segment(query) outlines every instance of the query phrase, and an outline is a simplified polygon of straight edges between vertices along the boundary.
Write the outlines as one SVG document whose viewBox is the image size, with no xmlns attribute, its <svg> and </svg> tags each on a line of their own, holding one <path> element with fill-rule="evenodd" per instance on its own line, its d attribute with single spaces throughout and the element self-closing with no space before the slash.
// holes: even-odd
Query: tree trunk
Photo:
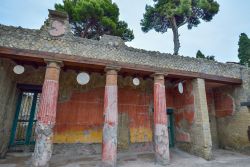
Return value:
<svg viewBox="0 0 250 167">
<path fill-rule="evenodd" d="M 174 55 L 178 55 L 178 54 L 180 47 L 179 35 L 178 30 L 178 26 L 177 26 L 175 17 L 174 16 L 171 20 L 171 26 L 173 33 L 174 48 Z"/>
<path fill-rule="evenodd" d="M 81 32 L 81 36 L 82 38 L 86 38 L 88 31 L 91 26 L 91 23 L 90 23 L 86 25 L 85 29 Z"/>
</svg>

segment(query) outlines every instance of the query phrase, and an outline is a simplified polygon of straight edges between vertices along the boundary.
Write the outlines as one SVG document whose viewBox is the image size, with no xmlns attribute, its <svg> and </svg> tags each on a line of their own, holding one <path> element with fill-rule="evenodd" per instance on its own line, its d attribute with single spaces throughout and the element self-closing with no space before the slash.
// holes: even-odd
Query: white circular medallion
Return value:
<svg viewBox="0 0 250 167">
<path fill-rule="evenodd" d="M 90 79 L 90 78 L 89 74 L 85 72 L 82 72 L 78 74 L 77 77 L 77 81 L 80 85 L 84 85 L 88 83 Z"/>
<path fill-rule="evenodd" d="M 178 90 L 181 95 L 183 92 L 183 84 L 180 82 L 178 85 Z"/>
<path fill-rule="evenodd" d="M 17 74 L 22 74 L 25 70 L 23 66 L 21 65 L 16 65 L 13 69 L 14 73 Z"/>
<path fill-rule="evenodd" d="M 136 87 L 137 86 L 140 84 L 140 80 L 137 78 L 133 78 L 133 83 Z"/>
</svg>

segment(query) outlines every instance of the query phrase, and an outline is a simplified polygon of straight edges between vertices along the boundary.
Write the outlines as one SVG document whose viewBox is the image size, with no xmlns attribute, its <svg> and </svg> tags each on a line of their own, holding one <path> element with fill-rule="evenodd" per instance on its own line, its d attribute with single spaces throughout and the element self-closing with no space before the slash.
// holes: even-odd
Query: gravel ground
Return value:
<svg viewBox="0 0 250 167">
<path fill-rule="evenodd" d="M 171 163 L 167 167 L 250 167 L 250 156 L 245 155 L 229 151 L 221 150 L 214 150 L 214 159 L 210 161 L 207 161 L 203 159 L 189 154 L 184 152 L 177 149 L 171 149 Z M 71 156 L 61 156 L 53 155 L 51 162 L 50 167 L 98 167 L 100 163 L 101 159 L 101 155 L 93 155 L 82 157 L 78 155 L 74 155 L 72 152 Z M 118 155 L 118 167 L 160 167 L 159 165 L 155 164 L 154 159 L 154 155 L 151 153 L 135 154 L 137 153 L 122 153 Z M 9 153 L 6 158 L 0 160 L 0 167 L 28 167 L 30 161 L 31 153 Z"/>
</svg>

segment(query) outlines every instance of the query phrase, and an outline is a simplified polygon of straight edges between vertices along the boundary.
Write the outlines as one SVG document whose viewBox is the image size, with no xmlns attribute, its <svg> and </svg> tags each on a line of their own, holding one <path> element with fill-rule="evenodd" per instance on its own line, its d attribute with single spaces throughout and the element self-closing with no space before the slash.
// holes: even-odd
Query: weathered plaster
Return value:
<svg viewBox="0 0 250 167">
<path fill-rule="evenodd" d="M 73 71 L 61 72 L 59 99 L 54 141 L 56 143 L 73 143 L 77 142 L 86 143 L 101 143 L 102 136 L 104 91 L 105 77 L 102 75 L 96 73 L 92 73 L 90 77 L 90 81 L 87 85 L 81 86 L 76 82 L 76 73 Z M 152 123 L 153 125 L 152 116 L 152 91 L 153 87 L 152 80 L 141 80 L 141 84 L 137 87 L 132 84 L 132 77 L 126 77 L 118 76 L 118 113 L 120 116 L 118 127 L 118 147 L 127 148 L 128 143 L 148 142 L 152 142 Z"/>
<path fill-rule="evenodd" d="M 32 156 L 32 166 L 37 167 L 45 167 L 49 166 L 49 162 L 51 158 L 52 154 L 53 140 L 53 129 L 56 122 L 57 101 L 58 101 L 59 79 L 60 70 L 60 66 L 61 65 L 56 62 L 48 62 L 47 68 L 46 69 L 45 78 L 43 86 L 42 93 L 40 101 L 39 108 L 37 115 L 37 125 L 35 129 L 36 134 L 36 139 L 35 148 L 34 152 Z"/>
<path fill-rule="evenodd" d="M 13 72 L 14 63 L 8 60 L 0 58 L 0 158 L 4 157 L 8 149 L 9 142 L 12 125 L 15 113 L 17 97 L 17 93 L 18 93 L 16 88 L 15 75 Z"/>
<path fill-rule="evenodd" d="M 216 129 L 215 122 L 217 122 L 218 140 L 219 146 L 223 148 L 229 148 L 237 150 L 247 150 L 249 147 L 249 142 L 247 136 L 247 131 L 249 124 L 249 111 L 247 107 L 241 107 L 240 102 L 248 101 L 249 90 L 248 72 L 243 70 L 243 86 L 229 86 L 217 89 L 213 89 L 213 92 L 223 92 L 224 95 L 233 101 L 232 105 L 223 104 L 220 108 L 228 111 L 228 106 L 233 106 L 233 112 L 229 112 L 230 114 L 218 118 L 210 117 L 217 113 L 211 115 L 210 110 L 213 111 L 213 104 L 208 101 L 208 106 L 213 147 L 216 142 Z M 121 147 L 127 150 L 127 137 L 129 137 L 129 144 L 141 142 L 152 142 L 152 122 L 152 90 L 153 86 L 152 79 L 146 80 L 141 79 L 141 86 L 135 87 L 132 83 L 132 77 L 126 77 L 118 76 L 118 93 L 120 92 L 118 100 L 118 107 L 119 113 L 125 113 L 129 118 L 129 133 L 126 132 L 120 143 L 125 147 Z M 99 90 L 99 98 L 93 100 L 95 102 L 99 102 L 100 108 L 96 109 L 102 111 L 103 100 L 105 80 L 105 76 L 100 74 L 94 73 L 91 74 L 91 79 L 89 84 L 82 86 L 76 83 L 76 72 L 72 70 L 62 71 L 60 78 L 59 107 L 62 104 L 61 108 L 64 108 L 63 104 L 70 102 L 72 98 L 76 100 L 83 95 L 87 98 L 94 94 L 92 90 Z M 193 90 L 191 86 L 186 86 L 184 89 L 184 94 L 178 94 L 177 90 L 170 87 L 166 89 L 166 98 L 167 106 L 171 107 L 175 109 L 176 140 L 184 142 L 184 143 L 190 143 L 192 135 L 190 132 L 190 127 L 195 119 L 192 105 L 192 91 L 188 94 L 185 93 L 185 89 L 187 91 Z M 69 126 L 65 126 L 66 121 L 62 120 L 56 125 L 54 143 L 74 143 L 78 142 L 85 143 L 101 143 L 102 133 L 102 123 L 98 124 L 97 126 L 87 126 L 87 129 L 77 125 L 74 131 Z M 45 71 L 45 67 L 34 68 L 30 66 L 25 66 L 25 72 L 21 75 L 14 75 L 13 79 L 20 83 L 42 85 Z M 58 110 L 58 115 L 66 118 L 70 116 L 63 114 L 62 110 Z M 73 113 L 74 112 L 69 106 L 68 110 Z M 190 150 L 190 146 L 186 144 L 185 147 Z M 138 146 L 138 150 L 143 150 L 144 148 Z M 222 103 L 224 98 L 219 98 Z M 79 116 L 76 112 L 76 117 L 80 117 Z M 85 105 L 90 105 L 90 103 L 86 103 Z M 103 120 L 100 117 L 100 123 Z M 73 97 L 76 95 L 80 95 L 77 97 Z M 81 115 L 81 117 L 85 117 L 85 115 Z M 72 123 L 74 119 L 76 119 L 72 117 Z M 12 73 L 12 68 L 9 69 Z M 139 96 L 138 99 L 134 97 Z"/>
<path fill-rule="evenodd" d="M 215 91 L 219 91 L 224 93 L 225 94 L 229 97 L 233 103 L 233 105 L 230 101 L 231 110 L 228 110 L 228 106 L 225 106 L 228 112 L 224 112 L 229 114 L 223 114 L 223 117 L 218 117 L 217 120 L 218 134 L 219 142 L 219 146 L 222 148 L 232 149 L 250 153 L 249 152 L 250 146 L 250 141 L 249 143 L 247 132 L 250 125 L 250 115 L 249 108 L 240 105 L 241 102 L 245 102 L 250 100 L 250 75 L 249 71 L 243 69 L 241 75 L 242 73 L 243 84 L 240 86 L 227 86 L 219 89 L 215 89 Z M 222 101 L 227 103 L 223 105 L 228 105 L 228 101 Z"/>
<path fill-rule="evenodd" d="M 218 138 L 217 125 L 216 110 L 215 112 L 214 94 L 213 89 L 207 89 L 206 91 L 207 101 L 209 117 L 210 127 L 212 142 L 212 147 L 215 149 L 219 147 Z"/>
<path fill-rule="evenodd" d="M 117 157 L 117 148 L 118 118 L 118 96 L 117 75 L 117 71 L 112 69 L 111 70 L 107 70 L 106 79 L 105 91 L 104 98 L 104 113 L 103 111 L 104 119 L 104 123 L 102 141 L 102 166 L 105 167 L 116 167 Z"/>
<path fill-rule="evenodd" d="M 49 162 L 48 162 L 51 158 L 52 154 L 53 142 L 53 125 L 49 125 L 39 122 L 36 125 L 36 131 L 35 129 L 36 135 L 36 143 L 34 151 L 32 158 L 32 166 L 37 167 L 49 167 Z"/>
<path fill-rule="evenodd" d="M 163 165 L 166 165 L 170 163 L 169 143 L 168 124 L 167 116 L 166 111 L 166 100 L 165 83 L 164 76 L 160 74 L 156 74 L 154 77 L 154 141 L 155 153 L 156 163 Z"/>
<path fill-rule="evenodd" d="M 186 81 L 184 84 L 184 90 L 183 94 L 180 94 L 176 88 L 172 91 L 172 95 L 175 100 L 174 103 L 175 113 L 174 111 L 175 121 L 175 137 L 177 142 L 182 142 L 189 143 L 191 142 L 190 131 L 192 125 L 193 125 L 195 117 L 194 118 L 195 113 L 194 108 L 194 102 L 193 87 L 190 81 Z"/>
<path fill-rule="evenodd" d="M 175 107 L 177 108 L 177 112 L 175 115 L 176 127 L 176 131 L 177 145 L 184 150 L 191 153 L 204 158 L 208 160 L 212 158 L 212 151 L 211 153 L 212 144 L 210 128 L 208 112 L 205 85 L 205 81 L 201 79 L 195 79 L 192 81 L 186 81 L 184 85 L 184 90 L 185 90 L 183 94 L 179 94 L 176 89 L 175 99 L 176 97 Z"/>
</svg>

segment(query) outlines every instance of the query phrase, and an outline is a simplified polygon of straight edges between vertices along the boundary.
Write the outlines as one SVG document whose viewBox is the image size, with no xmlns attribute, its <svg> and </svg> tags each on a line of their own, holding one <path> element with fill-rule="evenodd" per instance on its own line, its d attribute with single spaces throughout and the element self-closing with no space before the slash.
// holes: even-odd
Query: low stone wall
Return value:
<svg viewBox="0 0 250 167">
<path fill-rule="evenodd" d="M 0 58 L 0 158 L 4 157 L 8 149 L 10 135 L 13 121 L 15 113 L 16 106 L 17 92 L 15 78 L 13 71 L 14 64 L 8 60 Z"/>
<path fill-rule="evenodd" d="M 99 61 L 108 62 L 115 65 L 120 63 L 130 65 L 134 67 L 141 66 L 145 66 L 154 69 L 160 69 L 166 73 L 170 70 L 181 70 L 187 72 L 194 72 L 240 79 L 241 77 L 241 69 L 246 68 L 239 65 L 221 63 L 214 61 L 181 56 L 175 56 L 170 54 L 143 50 L 126 46 L 120 38 L 108 36 L 103 36 L 100 41 L 76 37 L 69 33 L 61 37 L 53 37 L 48 34 L 47 29 L 37 30 L 26 29 L 19 27 L 0 25 L 0 47 L 23 49 L 33 51 L 48 52 L 52 54 L 57 54 L 68 55 L 63 58 L 68 58 L 78 60 L 89 59 L 95 61 Z"/>
</svg>

